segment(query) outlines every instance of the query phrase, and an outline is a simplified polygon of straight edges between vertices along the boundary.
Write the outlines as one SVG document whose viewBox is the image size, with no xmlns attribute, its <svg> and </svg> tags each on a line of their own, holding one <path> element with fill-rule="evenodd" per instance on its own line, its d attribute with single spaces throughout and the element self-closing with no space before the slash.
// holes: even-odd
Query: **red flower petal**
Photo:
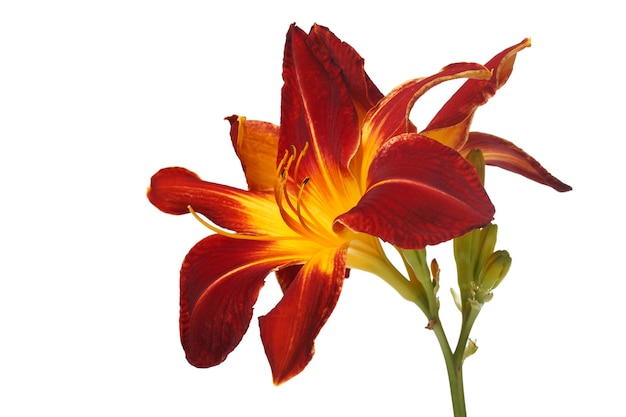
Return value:
<svg viewBox="0 0 626 417">
<path fill-rule="evenodd" d="M 352 176 L 348 169 L 348 164 L 358 147 L 360 134 L 356 112 L 341 76 L 341 69 L 332 63 L 328 55 L 323 53 L 317 45 L 299 28 L 292 26 L 288 32 L 284 58 L 283 77 L 285 82 L 282 93 L 280 138 L 278 158 L 282 158 L 283 152 L 293 146 L 296 152 L 302 152 L 307 145 L 308 150 L 301 160 L 295 181 L 298 185 L 307 177 L 311 179 L 306 189 L 322 201 L 330 199 L 335 201 L 357 199 L 349 196 L 355 191 L 345 184 Z"/>
<path fill-rule="evenodd" d="M 209 367 L 221 363 L 232 350 L 237 346 L 247 329 L 252 315 L 252 309 L 265 278 L 271 270 L 289 261 L 288 257 L 274 254 L 274 242 L 233 239 L 217 235 L 212 235 L 202 240 L 194 246 L 184 260 L 181 271 L 181 306 L 180 327 L 181 339 L 188 361 L 193 365 L 199 367 Z"/>
<path fill-rule="evenodd" d="M 366 114 L 383 96 L 364 70 L 364 59 L 348 44 L 343 42 L 332 33 L 328 28 L 316 24 L 312 28 L 309 35 L 330 57 L 333 62 L 341 68 L 341 74 L 351 96 L 360 121 L 362 121 Z"/>
<path fill-rule="evenodd" d="M 183 168 L 174 167 L 160 170 L 152 178 L 150 187 L 148 191 L 148 198 L 158 209 L 170 214 L 185 214 L 189 212 L 188 206 L 192 207 L 195 211 L 201 213 L 217 225 L 240 233 L 282 235 L 290 235 L 294 234 L 284 223 L 280 215 L 273 192 L 250 192 L 219 184 L 203 181 L 194 173 Z"/>
<path fill-rule="evenodd" d="M 521 175 L 542 184 L 547 185 L 560 192 L 570 191 L 572 187 L 560 181 L 551 174 L 537 161 L 520 148 L 508 141 L 499 137 L 479 132 L 470 132 L 468 140 L 463 149 L 468 152 L 473 149 L 480 149 L 483 153 L 486 164 L 499 167 Z"/>
<path fill-rule="evenodd" d="M 409 120 L 409 114 L 414 103 L 431 88 L 445 81 L 461 78 L 489 78 L 491 74 L 485 67 L 474 63 L 451 64 L 436 74 L 425 78 L 411 80 L 397 87 L 380 101 L 368 114 L 362 129 L 362 138 L 363 166 L 367 168 L 381 146 L 388 140 L 400 134 L 415 132 L 415 128 Z"/>
<path fill-rule="evenodd" d="M 294 266 L 289 266 L 276 271 L 276 277 L 279 284 L 283 293 L 285 293 L 298 274 L 303 265 L 292 265 Z"/>
<path fill-rule="evenodd" d="M 338 217 L 335 228 L 338 232 L 342 225 L 354 230 L 377 236 L 399 247 L 406 249 L 418 249 L 457 237 L 475 228 L 483 226 L 492 220 L 495 211 L 472 165 L 455 151 L 428 138 L 417 134 L 402 134 L 385 143 L 373 161 L 368 174 L 368 189 L 358 205 L 347 213 Z"/>
<path fill-rule="evenodd" d="M 487 102 L 508 79 L 513 69 L 516 54 L 523 49 L 530 46 L 530 39 L 524 39 L 523 41 L 502 51 L 490 60 L 485 66 L 494 72 L 489 80 L 469 80 L 465 82 L 440 110 L 425 129 L 421 133 L 457 150 L 461 149 L 467 138 L 472 118 L 477 108 Z"/>
<path fill-rule="evenodd" d="M 281 384 L 301 372 L 311 359 L 314 351 L 314 340 L 336 305 L 346 273 L 345 262 L 346 248 L 322 251 L 304 265 L 286 291 L 283 298 L 271 312 L 259 319 L 263 344 L 272 370 L 274 383 Z"/>
</svg>

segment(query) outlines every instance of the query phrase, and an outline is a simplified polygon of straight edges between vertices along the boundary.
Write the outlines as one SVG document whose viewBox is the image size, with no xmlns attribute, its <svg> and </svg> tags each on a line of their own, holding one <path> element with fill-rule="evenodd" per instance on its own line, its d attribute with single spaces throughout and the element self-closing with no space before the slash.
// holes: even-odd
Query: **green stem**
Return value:
<svg viewBox="0 0 626 417">
<path fill-rule="evenodd" d="M 464 393 L 462 369 L 463 359 L 462 354 L 459 361 L 457 354 L 453 354 L 443 328 L 439 320 L 437 320 L 432 324 L 432 329 L 435 333 L 443 354 L 447 370 L 453 408 L 454 413 L 454 417 L 466 417 L 466 411 Z"/>
<path fill-rule="evenodd" d="M 459 362 L 462 365 L 464 358 L 465 348 L 466 348 L 470 333 L 474 323 L 480 312 L 480 305 L 474 301 L 476 305 L 472 304 L 472 301 L 467 301 L 466 307 L 467 315 L 465 315 L 457 344 L 454 354 L 455 360 Z"/>
<path fill-rule="evenodd" d="M 423 291 L 420 291 L 420 287 L 408 279 L 401 273 L 397 269 L 386 256 L 378 240 L 371 242 L 363 242 L 355 239 L 348 248 L 348 267 L 364 270 L 374 274 L 381 278 L 399 293 L 405 299 L 415 304 L 429 317 L 428 300 L 424 299 Z"/>
</svg>

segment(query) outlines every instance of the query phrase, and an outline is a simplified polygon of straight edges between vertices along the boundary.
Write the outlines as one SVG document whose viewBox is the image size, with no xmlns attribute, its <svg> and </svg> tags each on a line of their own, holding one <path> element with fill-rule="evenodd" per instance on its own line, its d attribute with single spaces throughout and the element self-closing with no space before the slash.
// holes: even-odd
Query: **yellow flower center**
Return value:
<svg viewBox="0 0 626 417">
<path fill-rule="evenodd" d="M 334 216 L 330 216 L 322 209 L 311 211 L 305 202 L 306 189 L 311 180 L 308 176 L 298 182 L 300 164 L 309 147 L 308 141 L 300 153 L 293 144 L 286 150 L 284 156 L 277 166 L 276 181 L 274 189 L 276 202 L 284 222 L 295 232 L 309 240 L 316 242 L 325 247 L 336 246 L 338 237 L 332 230 L 331 223 Z"/>
</svg>

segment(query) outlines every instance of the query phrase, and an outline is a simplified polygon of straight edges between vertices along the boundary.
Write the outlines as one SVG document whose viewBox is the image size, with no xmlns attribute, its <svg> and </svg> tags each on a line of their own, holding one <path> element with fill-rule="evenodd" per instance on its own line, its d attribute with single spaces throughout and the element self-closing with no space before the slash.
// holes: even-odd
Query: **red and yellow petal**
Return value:
<svg viewBox="0 0 626 417">
<path fill-rule="evenodd" d="M 339 249 L 328 249 L 320 252 L 308 261 L 299 271 L 287 289 L 281 301 L 271 312 L 259 319 L 262 339 L 267 357 L 272 370 L 274 383 L 278 385 L 300 373 L 310 361 L 314 352 L 314 340 L 332 312 L 338 300 L 346 273 L 345 261 L 346 247 Z"/>
<path fill-rule="evenodd" d="M 461 152 L 466 153 L 474 149 L 480 149 L 484 155 L 486 164 L 499 167 L 521 175 L 542 184 L 547 185 L 560 192 L 570 191 L 572 187 L 564 183 L 555 177 L 549 172 L 535 159 L 520 148 L 506 140 L 496 136 L 478 132 L 470 132 L 468 140 Z"/>
<path fill-rule="evenodd" d="M 148 191 L 148 199 L 159 209 L 169 214 L 184 214 L 189 212 L 188 206 L 192 207 L 195 211 L 202 214 L 217 225 L 240 233 L 279 236 L 289 236 L 295 234 L 283 221 L 276 203 L 273 192 L 254 192 L 242 190 L 201 180 L 196 174 L 184 168 L 174 167 L 160 170 L 152 177 L 151 185 Z"/>
<path fill-rule="evenodd" d="M 467 139 L 472 118 L 477 108 L 487 102 L 508 79 L 513 69 L 513 65 L 518 52 L 525 48 L 530 46 L 530 39 L 524 39 L 523 41 L 506 49 L 498 54 L 484 66 L 493 72 L 488 80 L 472 79 L 463 84 L 441 109 L 424 130 L 420 133 L 438 141 L 454 149 L 460 150 Z"/>
<path fill-rule="evenodd" d="M 279 126 L 266 122 L 249 120 L 241 116 L 234 115 L 226 118 L 231 123 L 231 139 L 235 150 L 241 162 L 246 178 L 249 190 L 256 191 L 266 191 L 273 190 L 276 182 L 276 165 L 279 134 Z"/>
<path fill-rule="evenodd" d="M 372 162 L 368 175 L 368 188 L 363 197 L 353 209 L 337 218 L 335 228 L 338 232 L 343 227 L 377 236 L 394 245 L 406 249 L 420 249 L 428 245 L 433 245 L 461 235 L 475 228 L 483 226 L 491 221 L 495 211 L 472 165 L 457 152 L 433 140 L 418 134 L 404 134 L 393 138 L 382 147 Z"/>
<path fill-rule="evenodd" d="M 285 83 L 282 91 L 281 120 L 278 158 L 282 158 L 285 151 L 291 149 L 297 160 L 291 167 L 298 166 L 297 172 L 290 172 L 296 184 L 302 183 L 306 178 L 311 179 L 306 188 L 317 200 L 330 202 L 355 201 L 359 197 L 354 195 L 355 189 L 350 182 L 351 174 L 347 165 L 359 146 L 360 131 L 357 116 L 350 96 L 341 75 L 341 71 L 310 37 L 299 28 L 291 26 L 287 36 L 284 59 L 283 76 Z"/>
<path fill-rule="evenodd" d="M 180 329 L 182 344 L 189 362 L 196 367 L 209 367 L 221 363 L 232 350 L 237 346 L 247 329 L 252 315 L 253 306 L 268 274 L 272 270 L 293 261 L 293 254 L 280 249 L 276 242 L 233 239 L 218 235 L 213 235 L 204 239 L 194 246 L 186 257 L 181 268 Z"/>
<path fill-rule="evenodd" d="M 380 101 L 367 115 L 362 130 L 362 142 L 360 151 L 362 160 L 362 175 L 366 174 L 367 168 L 380 148 L 388 140 L 400 134 L 414 132 L 415 128 L 409 120 L 409 114 L 415 102 L 431 88 L 445 81 L 461 78 L 489 79 L 491 72 L 481 65 L 473 63 L 462 63 L 449 65 L 436 74 L 425 78 L 411 80 L 397 87 Z"/>
</svg>

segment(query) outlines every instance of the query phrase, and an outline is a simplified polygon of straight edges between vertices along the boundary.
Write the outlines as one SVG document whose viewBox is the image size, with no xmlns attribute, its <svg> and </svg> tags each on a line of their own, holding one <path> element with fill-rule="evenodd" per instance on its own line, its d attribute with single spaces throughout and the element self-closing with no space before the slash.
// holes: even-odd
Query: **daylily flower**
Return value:
<svg viewBox="0 0 626 417">
<path fill-rule="evenodd" d="M 248 191 L 201 180 L 196 174 L 183 168 L 166 168 L 154 174 L 148 193 L 149 200 L 162 211 L 173 214 L 200 213 L 210 221 L 200 220 L 215 233 L 198 242 L 185 258 L 181 270 L 181 339 L 188 361 L 199 368 L 219 365 L 241 340 L 250 323 L 253 307 L 266 276 L 275 270 L 284 295 L 276 307 L 260 319 L 261 336 L 276 385 L 298 374 L 313 357 L 313 341 L 335 307 L 345 278 L 352 267 L 379 275 L 409 300 L 419 297 L 418 289 L 394 268 L 383 253 L 379 238 L 401 248 L 418 249 L 453 238 L 490 222 L 495 212 L 472 165 L 456 151 L 422 135 L 404 130 L 404 118 L 394 118 L 396 101 L 386 102 L 363 70 L 363 59 L 326 29 L 316 25 L 308 35 L 294 25 L 288 31 L 285 49 L 280 127 L 235 116 L 230 117 L 232 142 L 243 167 L 249 187 Z M 479 64 L 461 64 L 447 67 L 435 75 L 403 84 L 400 95 L 416 98 L 437 83 L 456 78 L 490 78 L 491 72 Z"/>
</svg>

